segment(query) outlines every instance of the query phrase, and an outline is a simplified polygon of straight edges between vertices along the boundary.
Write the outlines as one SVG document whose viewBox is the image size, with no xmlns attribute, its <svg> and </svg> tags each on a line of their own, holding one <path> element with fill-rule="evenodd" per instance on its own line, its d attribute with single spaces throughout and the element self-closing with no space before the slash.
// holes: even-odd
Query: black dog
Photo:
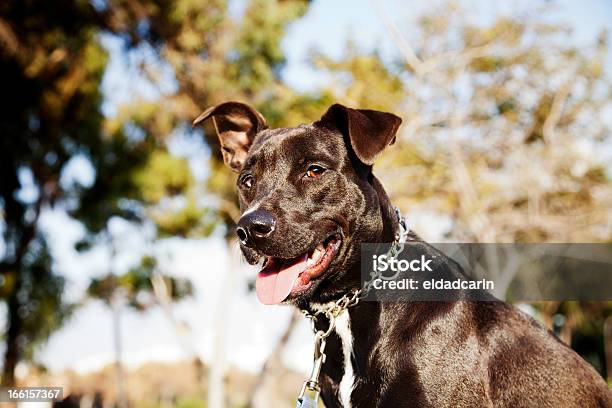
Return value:
<svg viewBox="0 0 612 408">
<path fill-rule="evenodd" d="M 333 105 L 318 122 L 293 128 L 267 129 L 266 121 L 256 110 L 242 103 L 230 102 L 207 109 L 193 124 L 213 116 L 226 164 L 239 174 L 237 183 L 242 214 L 237 230 L 244 255 L 250 264 L 265 261 L 256 283 L 259 300 L 268 304 L 286 302 L 311 311 L 360 287 L 360 244 L 370 242 L 392 242 L 398 226 L 393 208 L 382 186 L 372 173 L 372 164 L 385 147 L 393 143 L 401 120 L 393 114 Z M 321 375 L 322 397 L 328 407 L 612 407 L 612 396 L 602 378 L 575 353 L 532 319 L 504 302 L 448 302 L 360 303 L 341 315 L 334 333 L 327 341 L 327 359 Z"/>
</svg>

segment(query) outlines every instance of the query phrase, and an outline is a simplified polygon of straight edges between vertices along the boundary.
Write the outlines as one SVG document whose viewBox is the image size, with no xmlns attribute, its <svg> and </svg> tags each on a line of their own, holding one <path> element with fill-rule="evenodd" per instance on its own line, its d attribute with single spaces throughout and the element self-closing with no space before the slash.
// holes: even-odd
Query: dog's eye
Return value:
<svg viewBox="0 0 612 408">
<path fill-rule="evenodd" d="M 251 175 L 244 175 L 240 180 L 240 184 L 245 188 L 250 189 L 253 185 L 254 181 L 254 177 Z"/>
<path fill-rule="evenodd" d="M 318 177 L 324 173 L 326 169 L 321 166 L 317 165 L 310 165 L 307 170 L 306 175 L 306 176 L 310 178 L 314 178 Z"/>
</svg>

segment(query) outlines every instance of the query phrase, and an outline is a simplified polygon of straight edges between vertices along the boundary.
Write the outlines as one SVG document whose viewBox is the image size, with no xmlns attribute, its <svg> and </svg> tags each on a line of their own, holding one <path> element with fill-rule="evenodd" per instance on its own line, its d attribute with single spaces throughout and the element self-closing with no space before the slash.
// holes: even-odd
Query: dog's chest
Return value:
<svg viewBox="0 0 612 408">
<path fill-rule="evenodd" d="M 348 310 L 346 310 L 337 317 L 335 330 L 341 341 L 343 360 L 343 374 L 339 389 L 339 398 L 343 408 L 351 408 L 351 394 L 353 390 L 355 378 L 352 364 L 353 346 L 353 336 L 351 332 L 351 324 Z"/>
<path fill-rule="evenodd" d="M 354 338 L 351 329 L 351 320 L 348 310 L 345 310 L 336 318 L 334 331 L 340 341 L 339 344 L 335 341 L 333 343 L 340 347 L 328 347 L 326 351 L 328 355 L 327 362 L 327 370 L 324 365 L 324 371 L 332 370 L 342 376 L 332 375 L 333 381 L 337 385 L 336 392 L 333 393 L 337 395 L 341 407 L 346 408 L 351 408 L 351 395 L 353 391 L 355 382 L 355 374 L 352 363 L 353 355 Z M 322 310 L 329 305 L 311 304 L 311 308 L 316 311 Z"/>
</svg>

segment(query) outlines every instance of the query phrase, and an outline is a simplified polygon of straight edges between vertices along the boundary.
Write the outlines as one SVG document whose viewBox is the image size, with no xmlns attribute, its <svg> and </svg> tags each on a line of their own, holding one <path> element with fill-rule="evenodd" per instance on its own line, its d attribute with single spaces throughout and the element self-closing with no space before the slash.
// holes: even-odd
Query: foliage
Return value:
<svg viewBox="0 0 612 408">
<path fill-rule="evenodd" d="M 193 288 L 189 280 L 170 277 L 156 272 L 157 262 L 153 257 L 145 256 L 137 267 L 131 269 L 121 275 L 109 274 L 103 277 L 92 279 L 87 291 L 89 297 L 101 300 L 110 306 L 116 302 L 125 300 L 129 306 L 139 311 L 143 311 L 160 302 L 156 299 L 153 281 L 156 275 L 162 280 L 167 293 L 165 293 L 171 301 L 177 301 L 193 294 Z"/>
<path fill-rule="evenodd" d="M 20 277 L 21 282 L 17 297 L 21 299 L 29 299 L 19 309 L 23 330 L 17 341 L 24 345 L 23 352 L 24 358 L 28 359 L 32 358 L 37 347 L 47 340 L 51 333 L 60 326 L 73 312 L 75 305 L 63 302 L 62 295 L 65 285 L 65 281 L 63 277 L 52 274 L 50 266 L 51 259 L 44 238 L 40 237 L 32 241 L 23 261 Z M 45 282 L 41 286 L 40 282 Z"/>
<path fill-rule="evenodd" d="M 485 242 L 606 242 L 612 237 L 609 225 L 612 188 L 604 157 L 596 153 L 610 141 L 610 129 L 600 119 L 610 107 L 610 79 L 601 69 L 608 48 L 605 34 L 591 47 L 574 47 L 564 28 L 535 20 L 532 16 L 521 18 L 504 17 L 487 25 L 472 24 L 468 12 L 452 5 L 452 13 L 440 13 L 435 9 L 421 17 L 413 32 L 414 44 L 397 44 L 403 55 L 393 64 L 384 64 L 376 53 L 363 53 L 349 43 L 345 57 L 337 62 L 319 55 L 314 63 L 331 73 L 335 98 L 352 105 L 382 109 L 399 113 L 405 120 L 397 145 L 389 149 L 377 171 L 399 205 L 413 211 L 426 210 L 453 219 L 447 238 Z M 406 47 L 419 51 L 412 58 Z M 398 30 L 388 18 L 390 30 Z M 372 92 L 372 82 L 380 92 Z"/>
<path fill-rule="evenodd" d="M 185 158 L 170 153 L 168 142 L 178 132 L 182 132 L 203 107 L 231 98 L 255 101 L 261 105 L 286 91 L 278 77 L 285 59 L 279 45 L 286 25 L 305 12 L 308 2 L 299 0 L 286 1 L 258 0 L 250 2 L 242 18 L 237 21 L 229 17 L 226 2 L 217 0 L 133 1 L 110 0 L 101 2 L 66 0 L 54 3 L 34 0 L 23 2 L 7 2 L 0 4 L 0 83 L 3 89 L 3 105 L 0 111 L 0 206 L 3 224 L 2 233 L 6 249 L 0 263 L 2 299 L 7 303 L 8 323 L 3 382 L 8 385 L 14 382 L 13 370 L 18 361 L 31 355 L 29 350 L 44 339 L 66 319 L 72 307 L 63 302 L 63 279 L 56 275 L 42 233 L 38 233 L 40 214 L 52 207 L 62 208 L 86 227 L 86 235 L 76 248 L 83 251 L 99 244 L 108 245 L 108 220 L 117 217 L 136 224 L 154 223 L 158 237 L 174 236 L 197 237 L 210 235 L 218 224 L 232 223 L 236 213 L 231 174 L 211 181 L 213 188 L 219 187 L 214 197 L 204 197 Z M 123 38 L 127 54 L 148 49 L 157 53 L 152 64 L 142 61 L 141 73 L 157 86 L 160 76 L 159 67 L 171 67 L 177 85 L 176 92 L 163 93 L 154 101 L 138 101 L 119 108 L 117 114 L 107 118 L 102 115 L 101 81 L 109 58 L 100 41 L 102 32 Z M 143 307 L 138 297 L 150 290 L 147 281 L 149 270 L 141 268 L 91 282 L 90 294 L 107 299 L 117 289 L 125 290 L 134 306 Z M 88 185 L 62 179 L 74 157 L 86 158 L 92 169 L 94 182 Z M 206 141 L 213 156 L 212 168 L 219 164 L 216 135 L 206 131 Z M 36 327 L 24 320 L 18 312 L 30 307 L 31 317 L 49 323 Z M 27 260 L 32 256 L 50 260 L 35 267 Z M 35 192 L 29 195 L 21 193 L 28 189 Z M 32 280 L 37 282 L 33 293 Z"/>
<path fill-rule="evenodd" d="M 94 155 L 102 142 L 100 129 L 103 119 L 99 108 L 103 98 L 99 87 L 108 56 L 96 40 L 91 7 L 85 2 L 63 2 L 62 6 L 45 2 L 27 2 L 5 2 L 0 5 L 0 20 L 3 45 L 0 49 L 0 85 L 3 90 L 3 100 L 0 112 L 0 205 L 3 223 L 3 240 L 6 248 L 0 262 L 3 283 L 2 298 L 7 304 L 7 327 L 3 383 L 10 386 L 14 381 L 14 367 L 20 359 L 31 356 L 33 347 L 42 341 L 65 320 L 72 308 L 62 300 L 64 280 L 54 274 L 44 235 L 37 230 L 40 212 L 64 199 L 78 196 L 80 187 L 61 183 L 62 171 L 73 156 L 80 153 Z"/>
</svg>

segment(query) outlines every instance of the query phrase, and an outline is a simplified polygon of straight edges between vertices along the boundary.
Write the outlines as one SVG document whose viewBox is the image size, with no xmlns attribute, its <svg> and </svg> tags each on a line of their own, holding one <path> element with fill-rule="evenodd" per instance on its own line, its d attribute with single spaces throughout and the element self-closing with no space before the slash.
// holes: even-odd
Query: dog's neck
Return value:
<svg viewBox="0 0 612 408">
<path fill-rule="evenodd" d="M 378 242 L 391 242 L 393 241 L 398 230 L 399 224 L 396 214 L 395 209 L 382 185 L 378 179 L 372 174 L 371 177 L 371 183 L 377 195 L 383 224 L 383 228 L 380 236 Z"/>
<path fill-rule="evenodd" d="M 371 351 L 384 333 L 379 330 L 381 320 L 388 320 L 385 316 L 389 315 L 389 309 L 380 303 L 363 301 L 341 313 L 336 320 L 334 331 L 337 338 L 330 338 L 330 344 L 328 350 L 330 354 L 328 365 L 324 369 L 329 377 L 337 386 L 338 396 L 344 404 L 349 401 L 354 383 L 356 377 L 364 376 L 372 362 L 371 357 Z M 399 228 L 399 221 L 395 210 L 381 183 L 371 174 L 371 183 L 377 195 L 382 221 L 382 228 L 380 236 L 374 238 L 375 242 L 392 242 L 395 238 Z M 323 304 L 319 303 L 310 303 L 310 312 L 325 310 L 333 302 Z M 318 330 L 325 330 L 328 326 L 326 319 L 321 319 L 315 325 Z M 352 276 L 360 276 L 360 264 L 353 265 Z M 410 234 L 408 240 L 419 240 L 416 235 Z M 384 369 L 384 363 L 379 366 Z"/>
</svg>

